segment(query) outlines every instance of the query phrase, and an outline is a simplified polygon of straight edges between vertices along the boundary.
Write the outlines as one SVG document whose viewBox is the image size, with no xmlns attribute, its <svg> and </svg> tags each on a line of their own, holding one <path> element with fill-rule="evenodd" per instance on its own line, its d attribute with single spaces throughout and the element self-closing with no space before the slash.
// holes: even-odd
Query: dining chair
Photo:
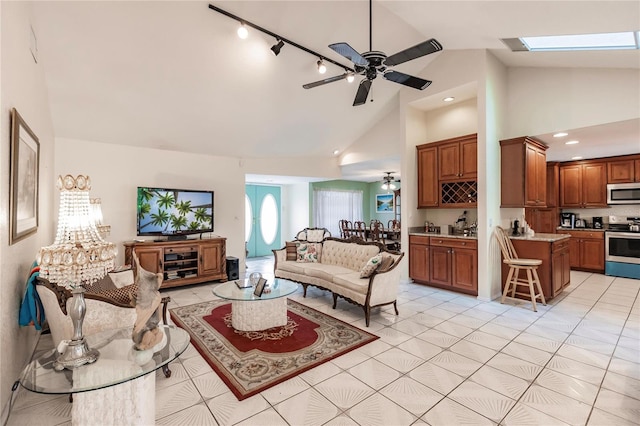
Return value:
<svg viewBox="0 0 640 426">
<path fill-rule="evenodd" d="M 353 225 L 351 221 L 347 220 L 341 220 L 341 232 L 342 238 L 348 238 L 352 235 L 353 231 Z"/>
<path fill-rule="evenodd" d="M 536 301 L 538 298 L 544 306 L 546 302 L 541 286 L 537 270 L 542 263 L 541 259 L 529 259 L 519 258 L 511 241 L 504 228 L 497 226 L 494 231 L 501 249 L 503 257 L 503 262 L 509 266 L 509 270 L 501 300 L 503 304 L 506 297 L 513 298 L 517 295 L 526 297 L 530 297 L 533 307 L 533 311 L 537 312 Z M 527 293 L 515 291 L 518 285 L 523 285 L 528 286 L 529 292 Z M 520 278 L 520 271 L 526 271 L 526 278 Z"/>
<path fill-rule="evenodd" d="M 354 231 L 352 236 L 355 236 L 360 238 L 364 240 L 366 240 L 366 226 L 365 222 L 361 221 L 354 221 L 353 226 Z"/>
</svg>

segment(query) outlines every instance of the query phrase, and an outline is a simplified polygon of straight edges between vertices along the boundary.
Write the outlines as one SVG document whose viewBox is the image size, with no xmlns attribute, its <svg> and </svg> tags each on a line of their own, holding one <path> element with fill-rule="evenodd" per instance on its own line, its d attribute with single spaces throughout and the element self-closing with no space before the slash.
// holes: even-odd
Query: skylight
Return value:
<svg viewBox="0 0 640 426">
<path fill-rule="evenodd" d="M 629 31 L 625 32 L 575 35 L 544 36 L 530 37 L 521 37 L 517 39 L 502 39 L 513 51 L 555 51 L 578 50 L 601 50 L 624 49 L 640 49 L 640 31 L 633 32 Z"/>
</svg>

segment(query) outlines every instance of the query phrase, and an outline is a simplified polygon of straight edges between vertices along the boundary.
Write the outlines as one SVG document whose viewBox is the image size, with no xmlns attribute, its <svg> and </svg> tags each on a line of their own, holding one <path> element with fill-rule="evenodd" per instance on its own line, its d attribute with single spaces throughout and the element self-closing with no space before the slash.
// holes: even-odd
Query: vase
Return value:
<svg viewBox="0 0 640 426">
<path fill-rule="evenodd" d="M 86 364 L 95 362 L 99 356 L 99 352 L 94 349 L 90 349 L 82 332 L 82 326 L 86 311 L 86 303 L 84 297 L 85 289 L 79 286 L 72 289 L 72 301 L 71 308 L 68 313 L 72 321 L 74 329 L 73 337 L 69 342 L 64 351 L 56 360 L 53 365 L 55 369 L 59 371 L 65 368 L 72 369 Z"/>
</svg>

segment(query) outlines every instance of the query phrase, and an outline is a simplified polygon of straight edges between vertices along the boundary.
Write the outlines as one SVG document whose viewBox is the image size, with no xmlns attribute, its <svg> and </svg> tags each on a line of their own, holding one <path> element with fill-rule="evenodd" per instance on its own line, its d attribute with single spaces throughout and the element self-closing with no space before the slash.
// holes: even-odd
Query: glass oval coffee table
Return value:
<svg viewBox="0 0 640 426">
<path fill-rule="evenodd" d="M 22 387 L 33 392 L 47 394 L 73 394 L 72 425 L 123 424 L 155 424 L 155 371 L 173 361 L 187 349 L 191 337 L 184 330 L 171 325 L 160 325 L 166 337 L 166 344 L 144 359 L 133 357 L 137 353 L 132 350 L 131 328 L 108 330 L 85 336 L 90 347 L 99 351 L 100 355 L 96 362 L 71 369 L 55 370 L 53 366 L 58 354 L 56 349 L 49 350 L 42 356 L 32 361 L 25 367 L 19 381 Z"/>
<path fill-rule="evenodd" d="M 242 331 L 258 331 L 287 324 L 287 296 L 295 292 L 299 288 L 296 283 L 284 279 L 276 278 L 271 280 L 260 297 L 254 295 L 254 287 L 239 288 L 235 281 L 230 281 L 215 286 L 212 291 L 218 297 L 232 301 L 232 325 L 234 329 Z"/>
</svg>

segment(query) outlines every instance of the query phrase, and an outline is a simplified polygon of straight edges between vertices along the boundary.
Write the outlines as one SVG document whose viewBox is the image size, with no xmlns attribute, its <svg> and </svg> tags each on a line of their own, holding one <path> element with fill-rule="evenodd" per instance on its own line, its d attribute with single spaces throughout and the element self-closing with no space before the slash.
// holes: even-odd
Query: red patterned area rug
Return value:
<svg viewBox="0 0 640 426">
<path fill-rule="evenodd" d="M 285 326 L 272 328 L 258 332 L 243 332 L 234 330 L 231 326 L 231 303 L 224 300 L 215 300 L 182 307 L 169 309 L 174 322 L 190 334 L 191 342 L 240 401 L 310 369 L 373 341 L 379 337 L 289 299 L 288 302 L 288 321 Z"/>
</svg>

